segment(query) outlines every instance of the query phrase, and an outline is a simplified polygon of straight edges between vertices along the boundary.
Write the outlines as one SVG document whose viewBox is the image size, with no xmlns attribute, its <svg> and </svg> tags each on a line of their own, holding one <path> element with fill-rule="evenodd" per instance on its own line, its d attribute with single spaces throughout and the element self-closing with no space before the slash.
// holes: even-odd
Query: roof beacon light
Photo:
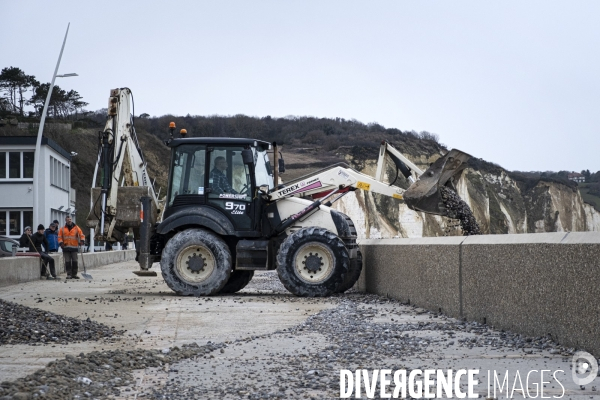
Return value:
<svg viewBox="0 0 600 400">
<path fill-rule="evenodd" d="M 181 137 L 185 137 L 187 134 L 187 130 L 185 129 L 181 129 L 180 132 Z"/>
<path fill-rule="evenodd" d="M 165 141 L 165 144 L 169 144 L 173 138 L 173 134 L 174 130 L 176 127 L 175 122 L 170 122 L 169 125 L 170 136 L 168 140 Z"/>
</svg>

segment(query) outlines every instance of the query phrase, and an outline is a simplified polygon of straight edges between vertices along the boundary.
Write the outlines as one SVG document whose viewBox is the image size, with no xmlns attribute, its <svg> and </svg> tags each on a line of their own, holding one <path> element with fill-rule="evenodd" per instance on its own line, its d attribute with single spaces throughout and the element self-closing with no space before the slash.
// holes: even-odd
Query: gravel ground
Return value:
<svg viewBox="0 0 600 400">
<path fill-rule="evenodd" d="M 200 347 L 194 343 L 180 348 L 175 347 L 161 350 L 119 350 L 99 352 L 82 353 L 77 357 L 68 354 L 65 359 L 51 362 L 44 368 L 24 378 L 19 379 L 13 382 L 1 382 L 0 387 L 0 400 L 37 398 L 52 399 L 109 398 L 120 395 L 122 386 L 128 385 L 133 381 L 132 370 L 150 367 L 161 367 L 185 358 L 192 358 L 205 356 L 223 345 L 209 343 Z"/>
<path fill-rule="evenodd" d="M 0 299 L 0 345 L 13 344 L 29 344 L 33 346 L 42 345 L 46 343 L 61 344 L 109 338 L 120 335 L 124 332 L 90 320 L 90 318 L 83 320 L 68 317 L 42 310 L 21 305 Z"/>
<path fill-rule="evenodd" d="M 339 369 L 410 369 L 419 367 L 436 368 L 440 352 L 449 349 L 460 354 L 492 352 L 511 354 L 555 354 L 566 358 L 575 350 L 564 348 L 544 337 L 530 338 L 508 332 L 497 331 L 485 325 L 463 322 L 378 296 L 354 293 L 321 299 L 306 299 L 289 296 L 274 272 L 258 273 L 245 291 L 231 296 L 241 305 L 246 298 L 258 296 L 268 302 L 301 302 L 311 304 L 322 303 L 335 306 L 310 316 L 298 325 L 268 334 L 215 343 L 191 343 L 180 348 L 95 351 L 50 362 L 45 368 L 18 380 L 0 383 L 0 400 L 38 398 L 58 399 L 81 398 L 218 399 L 273 399 L 296 398 L 318 399 L 339 398 Z M 44 316 L 50 314 L 60 321 L 68 318 L 34 309 L 28 315 L 44 315 L 43 322 L 52 322 Z M 199 298 L 200 302 L 219 301 L 219 297 Z M 458 362 L 450 367 L 462 367 Z"/>
<path fill-rule="evenodd" d="M 422 368 L 431 368 L 436 351 L 439 346 L 469 349 L 484 347 L 491 349 L 520 349 L 525 354 L 547 350 L 554 354 L 571 355 L 573 350 L 560 347 L 548 338 L 528 338 L 516 334 L 495 331 L 484 325 L 459 321 L 430 313 L 414 307 L 403 306 L 394 301 L 371 295 L 355 295 L 332 298 L 340 304 L 334 309 L 326 310 L 308 318 L 304 323 L 289 329 L 271 334 L 226 343 L 222 352 L 230 352 L 230 357 L 218 358 L 207 363 L 183 361 L 172 366 L 173 370 L 159 387 L 137 388 L 138 396 L 155 399 L 276 399 L 295 398 L 328 399 L 339 398 L 339 369 L 406 369 L 410 372 L 409 361 L 422 360 Z M 409 309 L 412 315 L 419 318 L 418 322 L 406 323 L 395 321 L 394 311 L 399 307 Z M 391 322 L 374 322 L 383 317 Z M 153 376 L 153 371 L 147 371 L 146 375 Z M 400 314 L 406 314 L 406 310 L 400 310 Z"/>
</svg>

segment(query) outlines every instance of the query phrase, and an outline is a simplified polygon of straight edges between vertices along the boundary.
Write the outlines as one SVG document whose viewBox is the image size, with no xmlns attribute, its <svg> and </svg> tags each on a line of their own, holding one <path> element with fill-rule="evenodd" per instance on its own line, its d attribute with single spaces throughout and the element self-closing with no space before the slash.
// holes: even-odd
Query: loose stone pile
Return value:
<svg viewBox="0 0 600 400">
<path fill-rule="evenodd" d="M 81 320 L 18 304 L 0 299 L 0 345 L 13 344 L 25 344 L 38 345 L 46 343 L 68 343 L 93 340 L 98 340 L 104 338 L 110 338 L 124 332 L 90 320 Z"/>
<path fill-rule="evenodd" d="M 481 230 L 469 206 L 458 196 L 456 192 L 445 186 L 440 187 L 442 199 L 446 208 L 454 218 L 458 219 L 465 236 L 474 235 L 481 235 Z"/>
<path fill-rule="evenodd" d="M 46 367 L 24 378 L 19 379 L 13 382 L 0 382 L 0 400 L 39 398 L 58 400 L 86 398 L 106 398 L 110 396 L 119 396 L 121 392 L 120 387 L 128 385 L 133 382 L 132 370 L 153 367 L 161 367 L 182 359 L 203 356 L 223 346 L 219 344 L 208 344 L 201 347 L 194 343 L 180 347 L 161 350 L 120 350 L 86 353 L 82 353 L 78 356 L 67 355 L 65 359 L 50 362 Z"/>
</svg>

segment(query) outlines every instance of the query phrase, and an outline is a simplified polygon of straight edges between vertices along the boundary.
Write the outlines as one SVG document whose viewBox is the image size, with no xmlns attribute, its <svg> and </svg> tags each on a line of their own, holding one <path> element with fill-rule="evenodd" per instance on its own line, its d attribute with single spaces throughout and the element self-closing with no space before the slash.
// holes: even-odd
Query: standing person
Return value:
<svg viewBox="0 0 600 400">
<path fill-rule="evenodd" d="M 54 259 L 45 252 L 44 249 L 47 251 L 49 248 L 49 244 L 44 234 L 44 226 L 40 224 L 36 233 L 31 234 L 31 229 L 27 226 L 26 231 L 20 240 L 20 244 L 24 243 L 26 239 L 28 243 L 29 251 L 39 253 L 43 263 L 46 263 L 49 267 L 51 276 L 47 276 L 47 280 L 56 279 L 56 275 Z M 46 277 L 46 270 L 42 266 L 41 275 Z"/>
<path fill-rule="evenodd" d="M 67 216 L 65 220 L 66 221 L 65 226 L 60 229 L 58 235 L 58 240 L 59 244 L 62 249 L 65 262 L 65 267 L 67 274 L 67 279 L 81 279 L 77 276 L 78 268 L 78 262 L 77 258 L 78 248 L 79 245 L 84 245 L 85 241 L 85 236 L 79 227 L 72 222 L 71 216 Z"/>
<path fill-rule="evenodd" d="M 59 247 L 58 240 L 58 233 L 57 229 L 58 225 L 53 224 L 50 224 L 49 228 L 45 230 L 44 235 L 46 238 L 48 242 L 49 247 L 48 250 L 49 253 L 57 252 Z"/>
</svg>

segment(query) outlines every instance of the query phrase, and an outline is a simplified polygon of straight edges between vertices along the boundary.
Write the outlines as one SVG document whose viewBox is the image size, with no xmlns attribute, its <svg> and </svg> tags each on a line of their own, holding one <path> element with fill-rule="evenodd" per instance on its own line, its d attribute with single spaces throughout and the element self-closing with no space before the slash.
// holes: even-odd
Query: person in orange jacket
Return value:
<svg viewBox="0 0 600 400">
<path fill-rule="evenodd" d="M 67 279 L 79 279 L 78 272 L 78 262 L 77 258 L 78 248 L 79 245 L 84 245 L 85 236 L 80 228 L 72 222 L 71 216 L 67 216 L 65 226 L 60 229 L 58 235 L 58 239 L 59 245 L 62 249 L 65 263 L 65 269 L 67 273 Z"/>
</svg>

